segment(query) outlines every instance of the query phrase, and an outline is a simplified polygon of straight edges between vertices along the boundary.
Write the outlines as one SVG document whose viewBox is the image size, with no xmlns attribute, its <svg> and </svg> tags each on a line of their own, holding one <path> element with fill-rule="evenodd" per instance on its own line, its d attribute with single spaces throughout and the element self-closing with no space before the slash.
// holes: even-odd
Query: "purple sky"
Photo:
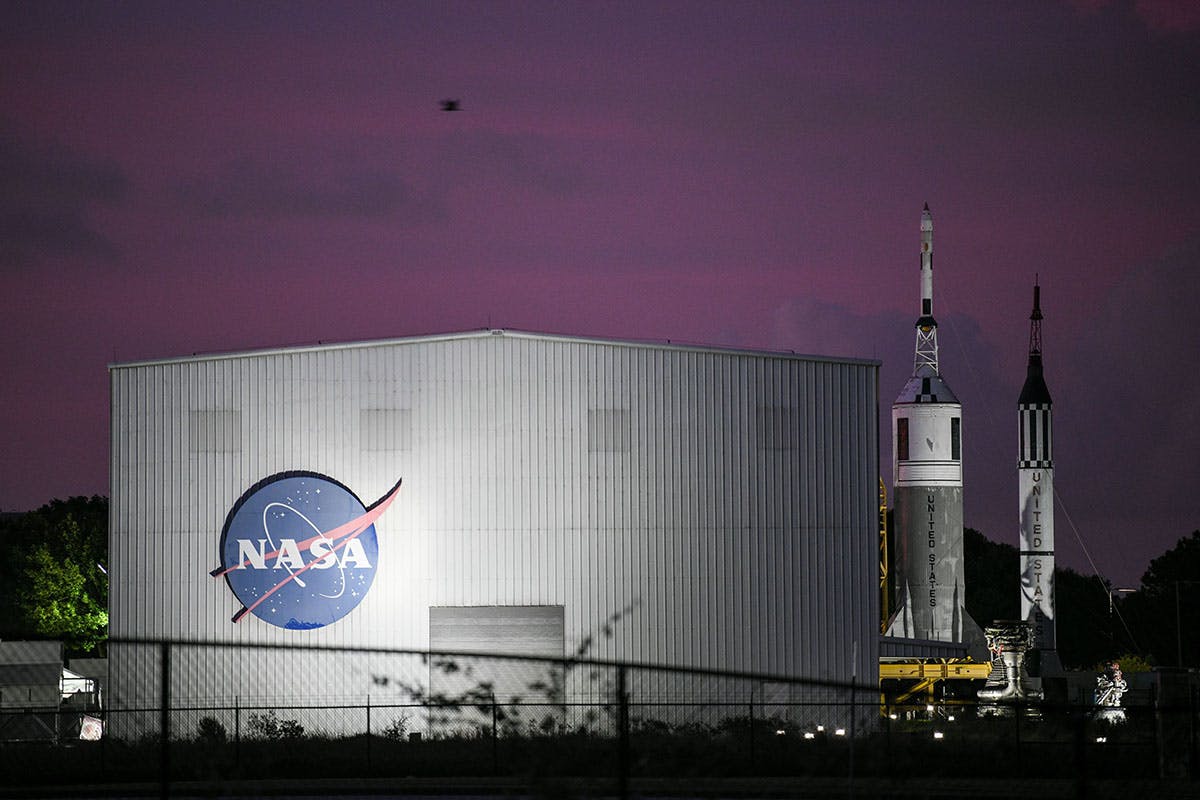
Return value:
<svg viewBox="0 0 1200 800">
<path fill-rule="evenodd" d="M 0 7 L 0 322 L 5 348 L 0 397 L 0 509 L 17 510 L 108 487 L 108 363 L 213 351 L 495 327 L 881 358 L 883 416 L 911 370 L 921 204 L 933 209 L 943 373 L 964 403 L 966 524 L 1016 544 L 1016 400 L 1024 374 L 1033 275 L 1043 284 L 1046 375 L 1056 403 L 1056 486 L 1101 574 L 1133 586 L 1151 558 L 1200 525 L 1197 298 L 1200 291 L 1200 6 L 1192 2 L 1035 2 L 1025 3 L 381 3 L 7 3 Z M 1061 505 L 1057 522 L 1060 562 L 1091 572 Z M 441 98 L 462 98 L 461 113 L 440 112 Z"/>
</svg>

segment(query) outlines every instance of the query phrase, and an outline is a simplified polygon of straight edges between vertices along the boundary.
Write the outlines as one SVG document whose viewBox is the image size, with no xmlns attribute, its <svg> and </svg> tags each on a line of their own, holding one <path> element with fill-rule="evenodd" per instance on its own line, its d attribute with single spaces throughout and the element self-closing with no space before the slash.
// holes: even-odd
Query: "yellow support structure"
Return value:
<svg viewBox="0 0 1200 800">
<path fill-rule="evenodd" d="M 924 694 L 926 703 L 934 703 L 935 685 L 940 681 L 955 680 L 985 680 L 991 674 L 992 663 L 958 659 L 918 660 L 881 661 L 879 666 L 881 687 L 881 712 L 886 713 L 889 708 L 903 705 L 913 697 Z M 906 682 L 903 690 L 889 698 L 883 690 L 882 683 L 885 679 Z"/>
<path fill-rule="evenodd" d="M 990 662 L 982 662 L 947 660 L 937 661 L 904 661 L 880 663 L 880 679 L 917 680 L 943 680 L 964 679 L 969 680 L 986 679 L 990 673 L 992 666 Z"/>
<path fill-rule="evenodd" d="M 881 632 L 886 632 L 887 623 L 890 611 L 888 584 L 888 574 L 889 570 L 888 555 L 887 497 L 885 484 L 880 476 L 879 483 L 879 522 L 880 552 L 879 556 L 880 574 Z"/>
</svg>

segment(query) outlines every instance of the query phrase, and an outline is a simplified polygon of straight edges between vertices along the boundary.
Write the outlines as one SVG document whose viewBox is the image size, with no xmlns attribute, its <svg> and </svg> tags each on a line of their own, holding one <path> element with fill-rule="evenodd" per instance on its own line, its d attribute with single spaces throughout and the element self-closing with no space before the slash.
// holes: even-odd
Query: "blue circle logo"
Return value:
<svg viewBox="0 0 1200 800">
<path fill-rule="evenodd" d="M 241 496 L 226 518 L 220 542 L 221 566 L 209 573 L 214 577 L 224 577 L 243 608 L 232 617 L 235 624 L 251 614 L 270 624 L 287 629 L 315 629 L 338 621 L 360 604 L 373 583 L 379 559 L 379 545 L 374 524 L 398 494 L 400 483 L 368 509 L 349 488 L 332 478 L 312 472 L 284 472 L 263 479 Z"/>
</svg>

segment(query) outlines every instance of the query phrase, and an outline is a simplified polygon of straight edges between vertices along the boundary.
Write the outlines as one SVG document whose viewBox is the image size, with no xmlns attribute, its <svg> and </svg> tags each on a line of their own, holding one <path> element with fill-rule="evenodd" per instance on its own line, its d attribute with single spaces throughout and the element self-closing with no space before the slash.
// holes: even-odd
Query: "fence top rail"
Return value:
<svg viewBox="0 0 1200 800">
<path fill-rule="evenodd" d="M 621 670 L 629 670 L 781 683 L 810 687 L 873 692 L 879 691 L 877 685 L 785 674 L 607 659 L 600 659 L 574 655 L 561 657 L 508 653 L 462 650 L 426 650 L 407 648 L 370 647 L 321 644 L 288 644 L 189 639 L 162 639 L 138 637 L 113 637 L 107 640 L 109 645 L 124 645 L 193 648 L 218 648 L 339 653 L 344 654 L 410 656 L 429 660 L 434 659 L 477 658 L 560 665 L 565 668 L 582 667 L 597 667 Z"/>
</svg>

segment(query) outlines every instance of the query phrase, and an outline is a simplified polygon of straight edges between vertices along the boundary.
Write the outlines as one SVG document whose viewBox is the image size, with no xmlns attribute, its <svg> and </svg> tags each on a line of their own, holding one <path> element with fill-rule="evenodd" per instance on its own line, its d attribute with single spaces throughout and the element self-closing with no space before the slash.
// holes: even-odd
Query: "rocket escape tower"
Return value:
<svg viewBox="0 0 1200 800">
<path fill-rule="evenodd" d="M 932 282 L 933 274 L 932 218 L 927 202 L 923 211 L 921 223 L 921 314 L 916 323 L 916 338 L 913 376 L 923 378 L 940 377 L 938 357 L 937 324 L 933 314 L 933 289 Z"/>
<path fill-rule="evenodd" d="M 927 203 L 921 216 L 920 287 L 920 312 L 917 321 L 913 372 L 893 404 L 893 497 L 899 569 L 894 572 L 898 605 L 886 628 L 891 637 L 963 644 L 971 656 L 986 659 L 983 633 L 966 612 L 963 552 L 962 497 L 962 405 L 941 375 L 939 363 L 937 329 L 933 305 L 933 220 Z"/>
</svg>

